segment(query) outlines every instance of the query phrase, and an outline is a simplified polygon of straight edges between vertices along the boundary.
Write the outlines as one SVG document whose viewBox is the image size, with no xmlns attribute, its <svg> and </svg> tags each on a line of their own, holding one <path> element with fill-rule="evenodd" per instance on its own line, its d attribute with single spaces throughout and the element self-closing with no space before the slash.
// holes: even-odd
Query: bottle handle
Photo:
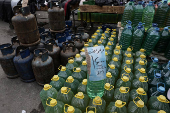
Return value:
<svg viewBox="0 0 170 113">
<path fill-rule="evenodd" d="M 112 85 L 110 85 L 110 89 L 106 89 L 109 91 L 110 91 L 115 88 L 114 87 L 113 85 Z"/>
<path fill-rule="evenodd" d="M 133 47 L 131 46 L 128 47 L 132 49 L 130 50 L 133 50 Z"/>
<path fill-rule="evenodd" d="M 151 60 L 154 61 L 154 58 L 156 57 L 151 57 Z"/>
<path fill-rule="evenodd" d="M 125 66 L 124 69 L 125 72 L 128 72 L 125 70 L 129 67 Z"/>
<path fill-rule="evenodd" d="M 156 98 L 161 102 L 166 103 L 170 103 L 170 101 L 167 100 L 167 99 L 164 101 L 159 98 L 159 96 Z"/>
<path fill-rule="evenodd" d="M 122 106 L 121 107 L 125 106 L 126 104 L 126 102 L 122 102 Z"/>
<path fill-rule="evenodd" d="M 52 105 L 48 104 L 48 100 L 51 99 L 52 100 L 54 98 L 48 97 L 46 101 L 46 105 L 52 107 L 54 107 Z"/>
<path fill-rule="evenodd" d="M 110 42 L 111 45 L 113 45 L 113 42 Z M 108 43 L 109 43 L 109 42 L 108 41 Z"/>
<path fill-rule="evenodd" d="M 65 104 L 64 107 L 64 113 L 67 113 L 66 109 L 67 105 L 69 107 L 71 105 Z"/>
<path fill-rule="evenodd" d="M 162 83 L 164 88 L 165 88 L 165 83 L 160 82 L 158 83 L 157 84 L 157 88 L 158 90 L 159 86 L 161 86 Z"/>
<path fill-rule="evenodd" d="M 58 70 L 62 70 L 60 69 L 62 66 L 61 64 L 58 68 Z"/>
<path fill-rule="evenodd" d="M 74 67 L 73 70 L 73 72 L 76 72 L 76 68 L 78 67 Z"/>
<path fill-rule="evenodd" d="M 135 101 L 137 98 L 140 100 L 142 99 L 139 97 L 137 97 L 133 99 L 133 101 L 137 107 L 141 107 L 139 106 L 138 105 Z"/>
<path fill-rule="evenodd" d="M 86 113 L 88 113 L 88 108 L 93 108 L 95 111 L 94 113 L 96 113 L 96 108 L 96 107 L 91 106 L 87 106 L 86 109 Z"/>
</svg>

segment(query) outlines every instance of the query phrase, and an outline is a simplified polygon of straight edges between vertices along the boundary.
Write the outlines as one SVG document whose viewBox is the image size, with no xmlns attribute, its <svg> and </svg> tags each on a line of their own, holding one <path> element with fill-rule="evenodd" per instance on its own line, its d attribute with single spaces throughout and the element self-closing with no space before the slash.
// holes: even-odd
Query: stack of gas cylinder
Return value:
<svg viewBox="0 0 170 113">
<path fill-rule="evenodd" d="M 37 27 L 36 19 L 34 15 L 30 14 L 29 7 L 24 7 L 20 9 L 22 13 L 17 15 L 12 18 L 12 20 L 14 27 L 17 36 L 12 38 L 11 40 L 12 44 L 8 43 L 0 45 L 1 54 L 0 55 L 0 62 L 2 67 L 8 78 L 16 78 L 20 76 L 21 80 L 25 82 L 31 82 L 37 80 L 38 84 L 43 85 L 49 83 L 50 83 L 52 77 L 59 72 L 58 67 L 61 65 L 66 65 L 68 61 L 68 58 L 73 57 L 78 53 L 80 49 L 82 49 L 84 45 L 84 41 L 86 41 L 89 37 L 88 33 L 84 33 L 84 28 L 79 28 L 78 31 L 80 32 L 74 35 L 70 34 L 70 29 L 68 26 L 71 26 L 71 21 L 68 21 L 64 22 L 64 30 L 63 32 L 55 33 L 51 31 L 51 29 L 47 31 L 42 27 Z M 65 22 L 67 26 L 65 27 Z"/>
<path fill-rule="evenodd" d="M 89 40 L 88 43 L 85 43 L 85 47 L 82 49 L 80 54 L 76 54 L 75 58 L 70 57 L 66 66 L 61 66 L 58 75 L 54 75 L 50 84 L 45 84 L 44 87 L 40 93 L 41 100 L 46 113 L 52 113 L 56 112 L 61 113 L 85 113 L 83 112 L 90 113 L 115 113 L 113 112 L 120 113 L 144 113 L 142 112 L 151 113 L 170 113 L 170 108 L 168 104 L 169 102 L 164 95 L 156 95 L 149 98 L 147 93 L 148 91 L 148 77 L 147 73 L 149 69 L 146 64 L 150 65 L 153 63 L 147 63 L 144 49 L 140 49 L 140 51 L 137 51 L 134 56 L 132 52 L 133 48 L 129 46 L 126 51 L 121 51 L 121 44 L 116 46 L 117 36 L 116 29 L 111 31 L 108 27 L 103 34 L 103 30 L 99 27 Z M 85 52 L 85 48 L 90 47 L 95 47 L 98 46 L 105 46 L 106 63 L 108 64 L 106 76 L 103 97 L 96 96 L 95 98 L 89 98 L 87 90 L 88 83 L 87 74 L 87 65 Z"/>
</svg>

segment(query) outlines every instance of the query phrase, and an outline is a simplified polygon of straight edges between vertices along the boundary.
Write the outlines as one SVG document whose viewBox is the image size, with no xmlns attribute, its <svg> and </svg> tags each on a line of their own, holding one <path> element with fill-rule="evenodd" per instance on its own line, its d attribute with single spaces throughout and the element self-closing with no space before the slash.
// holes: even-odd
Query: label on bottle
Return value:
<svg viewBox="0 0 170 113">
<path fill-rule="evenodd" d="M 102 80 L 106 78 L 106 67 L 107 69 L 106 64 L 105 50 L 104 46 L 98 46 L 96 47 L 89 47 L 85 49 L 86 58 L 87 62 L 87 71 L 89 72 L 87 72 L 89 76 L 89 80 L 92 81 L 98 81 Z"/>
</svg>

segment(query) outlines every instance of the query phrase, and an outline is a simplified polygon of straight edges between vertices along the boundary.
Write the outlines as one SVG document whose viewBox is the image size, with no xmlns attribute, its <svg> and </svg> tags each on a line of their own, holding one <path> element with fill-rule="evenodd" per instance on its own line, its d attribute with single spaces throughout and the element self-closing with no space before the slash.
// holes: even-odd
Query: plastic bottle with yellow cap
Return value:
<svg viewBox="0 0 170 113">
<path fill-rule="evenodd" d="M 130 88 L 128 87 L 119 87 L 121 88 L 116 88 L 114 92 L 114 94 L 113 101 L 120 100 L 124 102 L 128 103 L 129 99 L 129 92 Z"/>
<path fill-rule="evenodd" d="M 135 59 L 139 57 L 140 57 L 141 54 L 144 54 L 146 57 L 145 53 L 145 49 L 141 48 L 140 50 L 135 53 Z"/>
<path fill-rule="evenodd" d="M 127 109 L 125 105 L 127 104 L 127 103 L 120 100 L 116 100 L 115 102 L 109 102 L 111 103 L 107 106 L 106 111 L 106 113 L 127 113 Z"/>
<path fill-rule="evenodd" d="M 105 65 L 109 64 L 109 63 L 111 60 L 111 55 L 110 55 L 106 52 L 105 51 L 106 62 L 107 64 Z"/>
<path fill-rule="evenodd" d="M 93 45 L 97 44 L 97 40 L 98 41 L 96 37 L 94 36 L 95 35 L 91 36 L 91 38 Z"/>
<path fill-rule="evenodd" d="M 137 89 L 132 89 L 130 92 L 130 96 L 129 100 L 132 101 L 133 101 L 133 99 L 137 98 L 135 97 L 140 97 L 140 98 L 144 103 L 146 105 L 148 101 L 147 91 L 146 93 L 143 88 L 139 88 Z"/>
<path fill-rule="evenodd" d="M 137 71 L 139 71 L 137 70 L 143 68 L 146 69 L 146 66 L 147 60 L 141 59 L 139 62 L 134 65 L 134 72 Z"/>
<path fill-rule="evenodd" d="M 126 61 L 122 63 L 121 68 L 121 70 L 124 70 L 125 67 L 132 69 L 130 70 L 133 71 L 133 60 L 126 60 Z"/>
<path fill-rule="evenodd" d="M 105 111 L 106 105 L 106 101 L 102 98 L 98 96 L 97 95 L 94 99 L 90 99 L 88 106 L 92 106 L 92 107 L 96 108 L 96 113 L 104 113 Z M 94 110 L 91 108 L 89 108 L 89 110 Z"/>
<path fill-rule="evenodd" d="M 134 60 L 134 64 L 135 64 L 141 60 L 142 59 L 146 60 L 146 56 L 143 54 L 141 54 L 140 57 L 139 57 Z M 146 64 L 147 66 L 147 63 Z"/>
<path fill-rule="evenodd" d="M 85 50 L 85 48 L 83 48 L 79 51 L 81 51 L 80 54 L 84 59 L 86 59 Z"/>
<path fill-rule="evenodd" d="M 73 68 L 76 67 L 78 67 L 78 65 L 74 60 L 74 58 L 69 58 L 68 62 L 66 66 L 66 69 L 71 70 L 69 71 L 73 72 Z"/>
<path fill-rule="evenodd" d="M 160 111 L 154 110 L 149 110 L 149 112 L 147 113 L 168 113 L 163 110 L 158 110 Z"/>
<path fill-rule="evenodd" d="M 64 112 L 62 113 L 81 113 L 83 112 L 79 109 L 73 106 L 66 104 L 64 106 Z"/>
<path fill-rule="evenodd" d="M 145 92 L 148 92 L 148 82 L 147 84 L 148 80 L 148 77 L 146 76 L 140 76 L 139 79 L 134 79 L 132 82 L 132 89 L 136 89 L 140 87 L 141 88 L 143 88 Z"/>
<path fill-rule="evenodd" d="M 109 72 L 113 75 L 111 76 L 114 76 L 115 80 L 117 80 L 119 75 L 119 71 L 114 64 L 109 65 L 108 63 L 108 68 L 107 72 Z"/>
<path fill-rule="evenodd" d="M 134 79 L 139 79 L 140 76 L 147 76 L 146 70 L 143 68 L 139 69 L 137 69 L 139 70 L 134 73 Z"/>
<path fill-rule="evenodd" d="M 106 45 L 105 48 L 105 52 L 109 53 L 107 54 L 111 56 L 112 56 L 112 49 L 110 48 Z"/>
<path fill-rule="evenodd" d="M 97 42 L 98 46 L 105 46 L 103 44 L 103 40 L 98 40 L 98 44 Z"/>
<path fill-rule="evenodd" d="M 115 88 L 126 87 L 132 88 L 131 87 L 131 82 L 129 80 L 130 76 L 128 74 L 125 74 L 121 75 L 121 78 L 117 80 L 116 85 L 115 83 Z"/>
<path fill-rule="evenodd" d="M 128 105 L 128 109 L 127 107 L 128 110 L 128 113 L 148 113 L 148 109 L 144 103 L 140 98 L 141 97 L 137 97 L 134 99 L 132 100 L 134 101 L 130 101 Z"/>
<path fill-rule="evenodd" d="M 133 54 L 127 53 L 129 54 L 126 54 L 123 58 L 123 62 L 125 62 L 127 60 L 133 60 L 134 62 Z"/>
<path fill-rule="evenodd" d="M 71 90 L 75 95 L 77 92 L 78 85 L 81 83 L 79 81 L 75 79 L 71 76 L 69 76 L 66 80 L 66 82 L 64 84 L 65 87 L 67 87 L 71 88 Z"/>
<path fill-rule="evenodd" d="M 166 97 L 162 95 L 158 96 L 153 96 L 149 98 L 148 105 L 148 109 L 157 110 L 157 111 L 162 110 L 163 110 L 167 113 L 170 113 L 170 108 L 168 103 L 170 102 L 166 99 Z"/>
<path fill-rule="evenodd" d="M 133 47 L 129 46 L 123 54 L 124 58 L 125 57 L 129 54 L 133 55 L 133 51 L 132 53 Z M 133 57 L 133 56 L 132 55 L 132 57 Z"/>
<path fill-rule="evenodd" d="M 45 110 L 47 106 L 46 104 L 46 100 L 50 97 L 56 99 L 58 91 L 57 93 L 57 90 L 50 85 L 49 84 L 45 84 L 43 89 L 41 90 L 40 95 L 41 101 L 44 108 Z"/>
<path fill-rule="evenodd" d="M 105 37 L 103 33 L 100 39 L 102 41 L 102 45 L 105 46 L 106 46 L 106 45 L 108 41 L 106 37 Z"/>
<path fill-rule="evenodd" d="M 46 102 L 47 108 L 46 106 L 45 113 L 63 113 L 64 111 L 64 103 L 53 98 L 48 98 Z"/>
<path fill-rule="evenodd" d="M 121 71 L 120 76 L 124 75 L 128 75 L 129 77 L 129 81 L 133 82 L 132 81 L 134 77 L 134 73 L 133 75 L 131 68 L 129 68 L 125 66 L 124 68 L 125 69 Z"/>
<path fill-rule="evenodd" d="M 80 66 L 79 66 L 83 72 L 87 75 L 87 62 L 85 61 L 84 60 Z"/>
<path fill-rule="evenodd" d="M 120 62 L 122 62 L 122 57 L 123 59 L 121 52 L 120 54 L 121 51 L 117 49 L 115 49 L 113 55 L 112 54 L 112 59 L 115 57 L 117 57 Z"/>
<path fill-rule="evenodd" d="M 89 46 L 87 47 L 93 47 L 94 45 L 92 39 L 88 39 L 88 44 Z"/>
<path fill-rule="evenodd" d="M 112 58 L 112 59 L 109 63 L 109 65 L 115 65 L 115 69 L 116 67 L 119 71 L 121 67 L 121 62 L 119 61 L 117 57 L 116 57 Z"/>
<path fill-rule="evenodd" d="M 60 70 L 58 74 L 58 76 L 66 80 L 68 76 L 71 76 L 72 72 L 64 66 L 60 66 L 59 67 L 58 69 Z M 61 67 L 61 70 L 60 68 Z"/>
<path fill-rule="evenodd" d="M 118 44 L 115 48 L 114 50 L 119 50 L 121 55 L 123 55 L 123 52 L 121 48 L 122 48 L 122 45 Z"/>
<path fill-rule="evenodd" d="M 108 38 L 110 37 L 110 31 L 106 30 L 104 33 L 107 39 Z"/>
<path fill-rule="evenodd" d="M 113 49 L 114 49 L 116 45 L 114 41 L 108 41 L 107 45 L 105 46 L 108 46 L 112 52 L 113 54 Z"/>
<path fill-rule="evenodd" d="M 79 92 L 72 98 L 71 105 L 79 109 L 84 113 L 86 111 L 86 107 L 87 107 L 89 102 L 89 98 L 88 95 L 81 93 L 83 92 Z"/>
<path fill-rule="evenodd" d="M 108 83 L 106 83 L 104 87 L 105 88 L 103 97 L 102 97 L 106 102 L 107 103 L 111 102 L 113 97 L 114 91 L 114 86 Z"/>
<path fill-rule="evenodd" d="M 74 67 L 72 75 L 73 78 L 79 80 L 77 81 L 82 82 L 83 79 L 87 78 L 86 73 L 83 71 L 82 71 L 80 67 L 76 67 L 78 68 Z"/>
<path fill-rule="evenodd" d="M 87 94 L 87 79 L 83 79 L 83 80 L 79 85 L 77 89 L 77 92 L 83 92 L 83 94 Z"/>
<path fill-rule="evenodd" d="M 52 79 L 51 80 L 50 85 L 52 85 L 52 87 L 56 89 L 58 92 L 64 84 L 65 82 L 65 80 L 57 75 L 54 75 Z"/>
<path fill-rule="evenodd" d="M 74 61 L 79 65 L 81 65 L 82 61 L 84 61 L 84 59 L 80 54 L 76 54 Z"/>
<path fill-rule="evenodd" d="M 110 72 L 107 72 L 106 75 L 105 83 L 108 83 L 114 86 L 115 82 L 115 77 L 113 76 L 112 75 Z"/>
<path fill-rule="evenodd" d="M 96 31 L 97 32 L 103 33 L 102 27 L 100 25 Z M 98 32 L 98 30 L 99 30 L 99 31 Z"/>
<path fill-rule="evenodd" d="M 74 96 L 74 94 L 71 90 L 71 88 L 66 87 L 62 87 L 58 93 L 57 96 L 57 100 L 61 101 L 66 104 L 71 104 L 71 101 Z"/>
</svg>

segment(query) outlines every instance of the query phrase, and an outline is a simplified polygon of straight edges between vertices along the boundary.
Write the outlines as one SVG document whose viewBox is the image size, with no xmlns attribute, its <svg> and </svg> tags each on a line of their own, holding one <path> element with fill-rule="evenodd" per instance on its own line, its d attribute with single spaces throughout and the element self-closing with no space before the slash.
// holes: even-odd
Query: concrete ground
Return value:
<svg viewBox="0 0 170 113">
<path fill-rule="evenodd" d="M 40 103 L 41 103 L 39 94 L 43 87 L 38 85 L 36 82 L 29 83 L 25 83 L 20 80 L 20 78 L 12 79 L 8 79 L 5 74 L 1 67 L 0 68 L 0 113 L 21 113 L 22 110 L 26 110 L 27 113 L 44 113 L 41 111 L 43 111 L 42 107 Z M 8 43 L 12 43 L 10 41 L 13 36 L 15 36 L 14 31 L 9 29 L 9 24 L 4 22 L 0 21 L 0 44 Z"/>
</svg>

